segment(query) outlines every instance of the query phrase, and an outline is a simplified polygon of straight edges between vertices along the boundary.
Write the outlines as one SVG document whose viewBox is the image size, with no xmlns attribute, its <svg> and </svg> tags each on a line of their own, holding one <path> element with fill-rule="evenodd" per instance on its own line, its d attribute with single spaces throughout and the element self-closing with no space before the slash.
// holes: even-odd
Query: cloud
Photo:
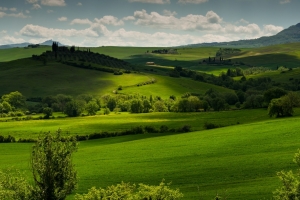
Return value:
<svg viewBox="0 0 300 200">
<path fill-rule="evenodd" d="M 35 10 L 41 9 L 41 6 L 38 4 L 33 4 L 32 9 Z"/>
<path fill-rule="evenodd" d="M 38 3 L 39 0 L 27 0 L 27 2 L 31 4 Z"/>
<path fill-rule="evenodd" d="M 222 18 L 218 16 L 215 12 L 209 10 L 205 16 L 201 15 L 193 15 L 191 14 L 184 17 L 178 18 L 177 18 L 173 15 L 165 16 L 167 15 L 162 15 L 156 12 L 152 12 L 148 14 L 146 10 L 142 10 L 140 11 L 135 11 L 134 13 L 134 17 L 136 20 L 135 24 L 137 25 L 160 28 L 166 29 L 187 30 L 191 31 L 194 30 L 209 30 L 216 31 L 221 29 L 221 25 L 218 24 L 222 22 Z"/>
<path fill-rule="evenodd" d="M 124 17 L 123 20 L 128 21 L 132 21 L 136 19 L 132 16 L 126 16 L 128 17 Z"/>
<path fill-rule="evenodd" d="M 160 4 L 170 4 L 170 0 L 129 0 L 129 2 L 136 2 L 145 3 Z"/>
<path fill-rule="evenodd" d="M 7 11 L 9 9 L 5 7 L 0 7 L 0 11 Z"/>
<path fill-rule="evenodd" d="M 118 20 L 118 18 L 113 16 L 105 16 L 100 19 L 94 18 L 96 19 L 94 19 L 96 23 L 104 24 L 106 25 L 110 25 L 117 26 L 124 25 L 124 22 L 122 20 Z"/>
<path fill-rule="evenodd" d="M 264 25 L 264 35 L 265 35 L 269 36 L 274 35 L 280 32 L 280 31 L 284 30 L 284 28 L 280 26 L 270 25 Z"/>
<path fill-rule="evenodd" d="M 281 0 L 280 3 L 280 4 L 284 4 L 292 2 L 289 0 Z"/>
<path fill-rule="evenodd" d="M 66 6 L 65 0 L 41 0 L 41 4 L 47 6 Z"/>
<path fill-rule="evenodd" d="M 77 6 L 82 6 L 82 3 L 80 2 L 78 2 Z"/>
<path fill-rule="evenodd" d="M 30 14 L 30 11 L 28 10 L 24 11 L 28 14 Z"/>
<path fill-rule="evenodd" d="M 25 42 L 25 40 L 21 38 L 16 38 L 12 36 L 3 36 L 5 37 L 1 37 L 0 40 L 0 44 L 4 45 L 7 44 L 12 44 L 21 43 Z"/>
<path fill-rule="evenodd" d="M 173 12 L 169 10 L 163 10 L 163 14 L 166 16 L 173 16 L 177 15 L 177 12 L 173 11 Z"/>
<path fill-rule="evenodd" d="M 1 12 L 0 10 L 0 18 L 4 17 L 8 17 L 23 18 L 28 18 L 29 16 L 23 14 L 22 12 L 18 13 L 14 13 L 8 14 L 4 12 Z"/>
<path fill-rule="evenodd" d="M 237 24 L 249 24 L 249 21 L 246 20 L 242 18 L 241 20 L 240 18 L 240 20 L 235 23 Z"/>
<path fill-rule="evenodd" d="M 187 4 L 188 3 L 195 4 L 199 4 L 204 3 L 209 1 L 207 0 L 179 0 L 178 3 Z"/>
<path fill-rule="evenodd" d="M 10 8 L 9 10 L 13 12 L 16 12 L 17 10 L 17 8 Z"/>
<path fill-rule="evenodd" d="M 47 14 L 48 12 L 49 14 L 55 12 L 52 10 L 47 10 Z"/>
<path fill-rule="evenodd" d="M 57 29 L 49 28 L 41 26 L 36 25 L 28 24 L 21 29 L 19 33 L 24 36 L 33 37 L 43 38 L 62 37 L 79 37 L 77 36 L 86 37 L 97 37 L 99 36 L 95 31 L 90 28 L 82 30 L 70 29 Z"/>
<path fill-rule="evenodd" d="M 61 22 L 69 20 L 66 18 L 68 17 L 62 17 L 58 18 L 58 21 L 62 21 Z"/>
<path fill-rule="evenodd" d="M 72 20 L 73 21 L 69 24 L 73 25 L 75 24 L 88 25 L 92 25 L 93 21 L 92 23 L 89 19 L 85 18 L 87 19 L 76 19 Z"/>
</svg>

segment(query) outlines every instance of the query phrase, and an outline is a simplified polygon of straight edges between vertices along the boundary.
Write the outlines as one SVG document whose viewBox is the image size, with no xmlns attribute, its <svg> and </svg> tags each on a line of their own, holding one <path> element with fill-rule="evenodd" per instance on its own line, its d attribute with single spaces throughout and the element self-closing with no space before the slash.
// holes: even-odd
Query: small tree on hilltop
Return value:
<svg viewBox="0 0 300 200">
<path fill-rule="evenodd" d="M 77 184 L 77 173 L 72 162 L 72 153 L 77 150 L 77 143 L 75 138 L 62 138 L 59 131 L 54 135 L 49 134 L 51 133 L 46 133 L 44 137 L 38 139 L 36 143 L 33 147 L 31 158 L 31 162 L 34 181 L 37 187 L 35 194 L 36 199 L 51 200 L 64 200 L 68 194 L 70 194 L 75 188 Z"/>
</svg>

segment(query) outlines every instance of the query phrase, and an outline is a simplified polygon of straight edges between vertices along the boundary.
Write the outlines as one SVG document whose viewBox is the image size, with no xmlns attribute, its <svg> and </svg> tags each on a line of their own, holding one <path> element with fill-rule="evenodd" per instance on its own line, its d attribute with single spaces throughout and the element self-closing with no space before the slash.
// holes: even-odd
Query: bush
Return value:
<svg viewBox="0 0 300 200">
<path fill-rule="evenodd" d="M 105 189 L 101 188 L 97 189 L 93 187 L 89 190 L 87 194 L 80 195 L 76 193 L 75 200 L 91 200 L 96 199 L 100 200 L 113 199 L 121 199 L 142 200 L 140 199 L 147 200 L 175 200 L 183 198 L 183 194 L 177 189 L 174 190 L 170 188 L 170 184 L 164 184 L 164 180 L 157 186 L 146 185 L 141 183 L 137 189 L 136 184 L 125 183 L 123 182 L 119 184 L 110 186 Z"/>
<path fill-rule="evenodd" d="M 213 129 L 221 127 L 222 126 L 213 123 L 207 122 L 204 123 L 204 128 L 207 129 Z"/>
</svg>

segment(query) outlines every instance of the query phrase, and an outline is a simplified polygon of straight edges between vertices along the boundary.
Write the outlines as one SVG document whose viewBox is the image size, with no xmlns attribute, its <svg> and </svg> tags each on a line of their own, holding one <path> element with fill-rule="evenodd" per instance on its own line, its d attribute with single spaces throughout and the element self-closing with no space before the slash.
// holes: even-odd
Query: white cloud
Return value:
<svg viewBox="0 0 300 200">
<path fill-rule="evenodd" d="M 33 37 L 45 38 L 58 37 L 75 37 L 79 36 L 84 37 L 97 37 L 99 36 L 95 31 L 90 28 L 82 30 L 70 29 L 57 29 L 49 28 L 41 26 L 29 24 L 25 26 L 20 30 L 20 34 L 24 36 Z"/>
<path fill-rule="evenodd" d="M 41 4 L 47 6 L 66 6 L 65 0 L 41 0 Z"/>
<path fill-rule="evenodd" d="M 126 16 L 128 17 L 124 17 L 123 20 L 128 21 L 132 21 L 136 19 L 132 16 Z"/>
<path fill-rule="evenodd" d="M 182 4 L 190 3 L 195 4 L 199 4 L 207 2 L 209 0 L 179 0 L 178 3 L 184 3 Z"/>
<path fill-rule="evenodd" d="M 118 18 L 113 16 L 105 16 L 100 19 L 94 18 L 96 19 L 94 19 L 96 23 L 104 24 L 106 25 L 110 25 L 117 26 L 124 25 L 124 22 L 122 20 L 118 20 Z"/>
<path fill-rule="evenodd" d="M 0 30 L 0 34 L 6 34 L 8 32 L 6 30 L 2 30 L 1 32 Z"/>
<path fill-rule="evenodd" d="M 240 20 L 235 23 L 237 24 L 249 24 L 249 21 L 246 20 L 242 18 L 241 20 L 240 18 Z"/>
<path fill-rule="evenodd" d="M 0 18 L 4 17 L 6 14 L 6 13 L 0 11 Z"/>
<path fill-rule="evenodd" d="M 173 11 L 173 12 L 169 10 L 163 10 L 163 14 L 166 16 L 173 16 L 177 15 L 177 12 Z"/>
<path fill-rule="evenodd" d="M 292 2 L 289 0 L 281 0 L 280 3 L 280 4 L 284 4 Z"/>
<path fill-rule="evenodd" d="M 16 12 L 17 10 L 17 8 L 10 8 L 9 10 L 13 12 Z"/>
<path fill-rule="evenodd" d="M 162 15 L 156 12 L 147 13 L 145 9 L 141 11 L 136 11 L 134 12 L 134 16 L 136 20 L 135 24 L 137 25 L 146 26 L 152 26 L 158 28 L 170 29 L 183 30 L 209 30 L 216 31 L 221 29 L 221 25 L 220 24 L 218 24 L 222 22 L 222 18 L 219 17 L 216 13 L 212 11 L 208 11 L 206 15 L 207 16 L 199 15 L 193 15 L 191 14 L 184 17 L 178 18 L 172 15 L 168 16 Z"/>
<path fill-rule="evenodd" d="M 0 7 L 0 11 L 7 11 L 9 9 L 5 7 Z"/>
<path fill-rule="evenodd" d="M 48 12 L 49 14 L 55 12 L 52 10 L 47 10 L 47 14 Z"/>
<path fill-rule="evenodd" d="M 75 24 L 88 25 L 92 25 L 93 21 L 92 23 L 89 19 L 85 18 L 87 19 L 76 19 L 72 20 L 73 21 L 69 24 L 73 25 Z"/>
<path fill-rule="evenodd" d="M 12 44 L 21 43 L 25 42 L 25 40 L 21 38 L 16 38 L 12 36 L 3 36 L 5 37 L 1 37 L 0 40 L 0 44 L 4 45 L 7 44 Z"/>
<path fill-rule="evenodd" d="M 25 14 L 30 14 L 30 11 L 28 10 L 24 11 L 27 13 Z"/>
<path fill-rule="evenodd" d="M 41 6 L 38 4 L 33 4 L 32 9 L 37 10 L 37 9 L 41 9 Z"/>
<path fill-rule="evenodd" d="M 170 4 L 170 0 L 129 0 L 129 2 L 136 2 L 145 3 L 160 4 Z"/>
<path fill-rule="evenodd" d="M 80 2 L 78 2 L 77 6 L 82 6 L 82 3 Z"/>
<path fill-rule="evenodd" d="M 24 15 L 22 12 L 18 13 L 14 13 L 8 14 L 4 12 L 1 12 L 0 10 L 0 18 L 5 17 L 5 16 L 8 17 L 23 18 L 28 18 L 28 16 Z"/>
<path fill-rule="evenodd" d="M 27 2 L 32 4 L 37 3 L 38 3 L 39 0 L 27 0 Z"/>
<path fill-rule="evenodd" d="M 280 26 L 268 25 L 264 25 L 264 35 L 271 36 L 269 35 L 274 35 L 278 33 L 284 29 L 284 28 Z"/>
<path fill-rule="evenodd" d="M 69 20 L 66 18 L 68 17 L 62 17 L 58 18 L 58 21 L 62 21 L 61 22 Z"/>
</svg>

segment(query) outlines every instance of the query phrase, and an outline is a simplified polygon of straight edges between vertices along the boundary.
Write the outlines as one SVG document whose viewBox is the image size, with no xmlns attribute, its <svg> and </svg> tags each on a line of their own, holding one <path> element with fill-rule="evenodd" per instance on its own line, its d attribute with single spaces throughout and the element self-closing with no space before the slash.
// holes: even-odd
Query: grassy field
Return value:
<svg viewBox="0 0 300 200">
<path fill-rule="evenodd" d="M 172 181 L 172 188 L 179 188 L 185 195 L 184 199 L 212 199 L 216 193 L 229 195 L 229 199 L 271 199 L 272 193 L 280 184 L 279 180 L 276 176 L 276 172 L 285 169 L 295 169 L 296 165 L 291 161 L 300 144 L 298 131 L 300 127 L 298 117 L 283 119 L 275 119 L 254 123 L 221 128 L 212 130 L 173 135 L 153 135 L 149 134 L 111 138 L 89 141 L 80 143 L 79 149 L 74 158 L 79 178 L 79 188 L 78 193 L 86 192 L 89 187 L 96 186 L 103 187 L 123 181 L 134 183 L 158 184 L 163 178 L 168 182 Z M 1 157 L 0 169 L 12 165 L 25 171 L 28 176 L 30 172 L 29 161 L 31 144 L 0 144 Z M 199 194 L 197 188 L 199 187 Z"/>
<path fill-rule="evenodd" d="M 190 125 L 194 131 L 197 130 L 203 130 L 205 121 L 225 126 L 229 126 L 238 124 L 243 124 L 267 120 L 269 120 L 266 109 L 253 109 L 251 110 L 228 111 L 220 112 L 183 113 L 156 113 L 136 114 L 124 113 L 118 114 L 112 113 L 109 115 L 100 115 L 87 117 L 65 118 L 60 118 L 48 120 L 11 121 L 7 122 L 0 122 L 0 135 L 5 135 L 3 136 L 11 135 L 17 138 L 37 138 L 39 134 L 50 131 L 54 132 L 60 128 L 64 133 L 68 132 L 73 135 L 84 135 L 104 131 L 112 132 L 117 131 L 128 130 L 133 127 L 149 125 L 158 128 L 162 125 L 166 125 L 170 128 L 179 128 L 185 125 Z M 296 116 L 300 115 L 300 111 L 298 108 L 295 112 Z"/>
</svg>

